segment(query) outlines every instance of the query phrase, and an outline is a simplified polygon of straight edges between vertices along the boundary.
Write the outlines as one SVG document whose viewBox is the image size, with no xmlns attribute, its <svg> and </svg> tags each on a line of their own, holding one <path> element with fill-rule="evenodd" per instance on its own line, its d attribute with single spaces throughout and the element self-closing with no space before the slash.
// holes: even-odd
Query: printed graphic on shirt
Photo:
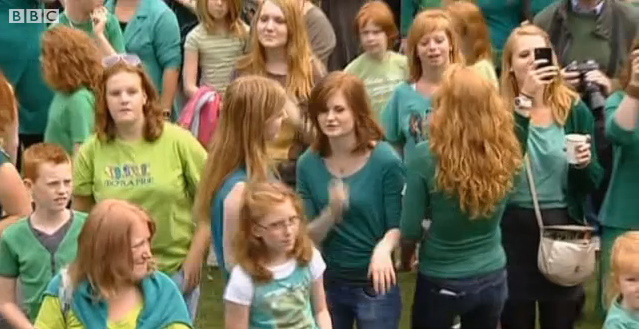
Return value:
<svg viewBox="0 0 639 329">
<path fill-rule="evenodd" d="M 372 107 L 375 110 L 383 111 L 385 109 L 386 105 L 392 94 L 398 85 L 403 81 L 404 77 L 403 76 L 399 76 L 395 78 L 390 77 L 388 78 L 367 78 L 364 82 L 370 98 Z"/>
<path fill-rule="evenodd" d="M 153 178 L 151 174 L 151 167 L 150 163 L 134 164 L 136 163 L 127 163 L 125 164 L 109 165 L 105 167 L 105 187 L 137 187 L 153 184 Z"/>
<path fill-rule="evenodd" d="M 415 113 L 411 114 L 409 120 L 410 134 L 409 138 L 416 144 L 426 140 L 428 129 L 430 122 L 430 116 L 431 112 L 430 109 L 425 114 Z"/>
</svg>

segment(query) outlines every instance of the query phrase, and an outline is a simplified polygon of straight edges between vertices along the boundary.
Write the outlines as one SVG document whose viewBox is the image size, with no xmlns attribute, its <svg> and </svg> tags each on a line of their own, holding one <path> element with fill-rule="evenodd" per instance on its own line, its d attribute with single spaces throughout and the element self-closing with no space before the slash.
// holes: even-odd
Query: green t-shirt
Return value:
<svg viewBox="0 0 639 329">
<path fill-rule="evenodd" d="M 123 34 L 120 28 L 118 20 L 114 14 L 109 12 L 107 15 L 107 20 L 104 33 L 106 38 L 117 53 L 125 53 L 125 48 Z M 95 36 L 92 20 L 89 20 L 83 23 L 74 23 L 70 21 L 65 12 L 60 14 L 58 24 L 62 24 L 68 26 L 84 31 L 94 38 Z"/>
<path fill-rule="evenodd" d="M 489 28 L 492 47 L 495 51 L 494 62 L 497 67 L 501 67 L 501 54 L 504 46 L 513 29 L 519 26 L 524 19 L 522 1 L 520 0 L 477 0 L 476 3 L 481 10 L 485 18 Z"/>
<path fill-rule="evenodd" d="M 409 158 L 416 144 L 424 140 L 424 122 L 427 122 L 429 116 L 431 111 L 431 100 L 417 91 L 414 85 L 407 82 L 403 82 L 397 87 L 381 116 L 381 123 L 385 131 L 387 141 L 395 145 L 401 145 L 403 149 L 404 162 Z"/>
<path fill-rule="evenodd" d="M 613 166 L 613 173 L 608 188 L 608 192 L 602 207 L 602 223 L 607 226 L 617 228 L 631 230 L 639 230 L 639 205 L 635 198 L 639 190 L 639 144 L 639 127 L 629 131 L 622 128 L 618 125 L 614 117 L 620 103 L 625 96 L 625 92 L 616 92 L 608 98 L 606 106 L 606 116 L 607 120 L 606 131 L 608 139 L 612 142 L 614 159 Z"/>
<path fill-rule="evenodd" d="M 399 227 L 399 221 L 401 210 L 401 193 L 404 185 L 405 173 L 403 164 L 391 145 L 385 142 L 378 142 L 364 167 L 355 173 L 342 179 L 349 189 L 349 205 L 342 217 L 342 221 L 331 230 L 322 244 L 322 251 L 327 267 L 325 276 L 342 281 L 365 285 L 369 283 L 368 269 L 373 251 L 376 245 L 384 236 L 388 230 Z M 324 160 L 316 151 L 309 149 L 299 158 L 297 166 L 297 189 L 304 202 L 306 214 L 311 219 L 316 218 L 329 203 L 328 187 L 334 176 L 327 170 Z"/>
<path fill-rule="evenodd" d="M 75 144 L 81 144 L 93 133 L 95 117 L 95 98 L 93 92 L 83 87 L 70 94 L 60 92 L 56 92 L 49 108 L 49 115 L 47 125 L 45 132 L 44 141 L 61 145 L 70 155 L 73 155 Z"/>
<path fill-rule="evenodd" d="M 74 195 L 93 196 L 96 202 L 111 198 L 126 200 L 139 205 L 148 211 L 156 223 L 156 232 L 152 244 L 152 252 L 158 263 L 158 269 L 171 275 L 179 270 L 189 249 L 193 236 L 195 223 L 192 218 L 193 200 L 206 159 L 206 152 L 199 142 L 187 131 L 173 124 L 165 123 L 162 135 L 154 142 L 141 141 L 129 142 L 116 139 L 109 142 L 101 142 L 94 136 L 90 137 L 81 147 L 76 157 L 74 165 Z"/>
<path fill-rule="evenodd" d="M 639 315 L 636 311 L 634 312 L 628 310 L 621 305 L 621 299 L 616 299 L 608 311 L 608 313 L 602 329 L 634 329 L 639 328 Z"/>
<path fill-rule="evenodd" d="M 375 115 L 378 119 L 389 100 L 394 90 L 401 82 L 406 80 L 408 76 L 408 64 L 405 56 L 391 51 L 390 50 L 382 61 L 377 60 L 366 53 L 364 53 L 351 62 L 345 69 L 345 71 L 354 74 L 363 80 L 369 95 Z"/>
<path fill-rule="evenodd" d="M 539 204 L 541 209 L 563 208 L 567 206 L 566 200 L 567 180 L 569 165 L 567 161 L 565 146 L 565 135 L 564 128 L 554 122 L 551 126 L 545 127 L 530 125 L 527 146 L 527 152 L 533 171 L 533 175 Z M 534 205 L 525 168 L 517 177 L 514 190 L 508 203 L 521 207 L 533 209 Z"/>
<path fill-rule="evenodd" d="M 410 29 L 413 22 L 415 16 L 421 11 L 425 9 L 434 8 L 438 8 L 442 6 L 442 0 L 401 0 L 401 19 L 400 25 L 401 33 L 402 37 L 406 37 Z"/>
<path fill-rule="evenodd" d="M 5 230 L 0 238 L 0 276 L 18 279 L 21 285 L 24 302 L 29 319 L 35 320 L 39 310 L 42 296 L 52 278 L 60 269 L 73 261 L 77 253 L 77 240 L 86 220 L 87 214 L 79 212 L 73 212 L 72 222 L 66 234 L 60 243 L 54 255 L 50 253 L 35 235 L 34 231 L 27 218 L 23 218 Z"/>
<path fill-rule="evenodd" d="M 611 47 L 607 37 L 601 36 L 595 33 L 598 17 L 593 14 L 582 14 L 569 11 L 567 22 L 568 29 L 572 37 L 566 60 L 568 64 L 573 61 L 582 61 L 590 59 L 595 59 L 600 66 L 602 71 L 606 72 L 610 61 L 611 51 Z"/>
</svg>

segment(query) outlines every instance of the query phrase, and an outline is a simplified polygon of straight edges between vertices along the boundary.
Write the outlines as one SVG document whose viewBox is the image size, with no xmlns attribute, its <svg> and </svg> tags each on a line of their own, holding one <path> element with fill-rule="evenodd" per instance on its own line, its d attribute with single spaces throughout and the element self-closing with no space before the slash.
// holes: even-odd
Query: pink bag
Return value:
<svg viewBox="0 0 639 329">
<path fill-rule="evenodd" d="M 206 149 L 211 140 L 219 119 L 219 115 L 222 105 L 222 95 L 210 86 L 202 86 L 197 91 L 193 97 L 188 102 L 181 113 L 178 123 L 180 126 L 190 131 Z"/>
</svg>

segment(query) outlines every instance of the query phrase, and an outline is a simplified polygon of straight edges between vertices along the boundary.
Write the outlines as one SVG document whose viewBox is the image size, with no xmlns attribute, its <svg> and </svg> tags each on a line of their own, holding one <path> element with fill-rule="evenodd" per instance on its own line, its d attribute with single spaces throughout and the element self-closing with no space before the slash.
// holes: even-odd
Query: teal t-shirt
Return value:
<svg viewBox="0 0 639 329">
<path fill-rule="evenodd" d="M 9 162 L 10 157 L 2 147 L 0 147 L 0 166 L 4 164 Z"/>
<path fill-rule="evenodd" d="M 124 39 L 117 17 L 113 13 L 109 12 L 107 14 L 107 21 L 105 27 L 105 36 L 116 53 L 124 53 L 125 51 Z M 74 23 L 70 21 L 65 12 L 62 12 L 59 17 L 59 23 L 68 26 L 84 31 L 94 38 L 95 34 L 92 21 L 91 20 L 81 23 Z"/>
<path fill-rule="evenodd" d="M 392 144 L 403 146 L 403 157 L 405 162 L 409 159 L 417 143 L 421 142 L 425 139 L 424 128 L 424 123 L 428 121 L 428 117 L 431 112 L 431 101 L 430 97 L 426 97 L 417 91 L 414 84 L 404 82 L 397 87 L 381 116 L 381 123 L 385 131 L 386 140 Z"/>
<path fill-rule="evenodd" d="M 564 128 L 554 122 L 551 126 L 545 127 L 530 125 L 527 146 L 527 152 L 532 168 L 540 209 L 563 208 L 567 207 L 566 196 L 568 171 L 569 165 L 567 161 L 565 146 L 565 135 Z M 508 203 L 521 207 L 533 209 L 534 206 L 525 167 L 515 180 L 515 188 Z"/>
<path fill-rule="evenodd" d="M 390 50 L 382 61 L 378 60 L 366 53 L 362 54 L 350 63 L 345 69 L 345 71 L 354 74 L 363 80 L 369 95 L 376 118 L 378 119 L 388 102 L 392 94 L 397 86 L 408 78 L 408 65 L 406 56 L 391 51 Z"/>
<path fill-rule="evenodd" d="M 602 329 L 634 329 L 639 328 L 639 313 L 631 311 L 625 308 L 621 304 L 621 298 L 615 300 L 608 311 L 608 313 Z"/>
<path fill-rule="evenodd" d="M 95 97 L 92 91 L 83 86 L 71 94 L 56 92 L 50 106 L 47 127 L 45 131 L 44 141 L 61 145 L 70 155 L 74 155 L 75 145 L 83 143 L 93 132 L 94 128 L 95 114 Z"/>
<path fill-rule="evenodd" d="M 372 253 L 376 245 L 390 229 L 398 228 L 401 211 L 401 196 L 405 178 L 405 170 L 401 160 L 390 144 L 379 141 L 372 151 L 367 163 L 357 172 L 347 177 L 342 178 L 349 191 L 349 205 L 342 217 L 342 221 L 334 226 L 322 243 L 321 250 L 327 265 L 326 277 L 364 286 L 369 283 L 368 270 Z M 297 190 L 304 201 L 305 211 L 309 219 L 315 219 L 329 203 L 329 184 L 334 177 L 328 170 L 322 157 L 314 149 L 308 149 L 299 159 L 297 165 Z"/>
<path fill-rule="evenodd" d="M 72 212 L 72 222 L 66 234 L 58 246 L 57 250 L 53 255 L 36 236 L 34 229 L 27 218 L 23 218 L 3 231 L 0 241 L 0 276 L 18 279 L 21 285 L 22 293 L 27 314 L 31 321 L 35 320 L 39 310 L 42 297 L 50 281 L 61 268 L 69 264 L 75 259 L 77 252 L 77 240 L 86 220 L 87 214 L 79 212 Z"/>
<path fill-rule="evenodd" d="M 625 130 L 618 125 L 614 117 L 621 102 L 626 94 L 620 91 L 613 94 L 608 98 L 606 106 L 606 116 L 607 120 L 606 129 L 607 138 L 613 145 L 613 170 L 606 197 L 602 206 L 601 220 L 604 225 L 615 228 L 630 230 L 639 230 L 639 203 L 632 197 L 638 194 L 639 190 L 639 148 L 639 127 L 632 130 Z"/>
<path fill-rule="evenodd" d="M 497 67 L 501 67 L 501 54 L 507 40 L 513 29 L 519 26 L 524 19 L 522 1 L 520 0 L 477 0 L 476 3 L 480 8 L 486 20 L 490 33 L 490 37 L 492 46 L 495 51 L 494 62 Z"/>
<path fill-rule="evenodd" d="M 406 37 L 409 31 L 415 16 L 421 11 L 425 9 L 433 8 L 437 8 L 442 6 L 442 0 L 401 0 L 401 7 L 400 28 L 402 37 Z"/>
</svg>

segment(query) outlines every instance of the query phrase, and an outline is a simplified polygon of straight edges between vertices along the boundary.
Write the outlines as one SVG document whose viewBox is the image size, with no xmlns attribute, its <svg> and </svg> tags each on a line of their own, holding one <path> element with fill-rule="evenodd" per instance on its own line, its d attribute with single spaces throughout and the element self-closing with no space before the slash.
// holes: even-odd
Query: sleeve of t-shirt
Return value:
<svg viewBox="0 0 639 329">
<path fill-rule="evenodd" d="M 112 48 L 118 53 L 125 53 L 125 44 L 123 34 L 123 32 L 120 27 L 118 20 L 114 14 L 110 13 L 108 15 L 108 19 L 106 28 L 108 36 L 107 37 L 110 43 Z"/>
<path fill-rule="evenodd" d="M 95 146 L 98 141 L 94 135 L 88 141 L 81 145 L 77 155 L 75 156 L 73 170 L 74 194 L 82 196 L 88 196 L 93 194 L 94 174 L 94 166 Z"/>
<path fill-rule="evenodd" d="M 310 262 L 309 267 L 313 280 L 316 280 L 320 278 L 323 274 L 326 268 L 326 265 L 320 252 L 315 248 L 313 248 L 313 253 L 312 258 Z"/>
<path fill-rule="evenodd" d="M 403 198 L 403 203 L 400 226 L 402 237 L 416 242 L 422 238 L 423 231 L 422 222 L 426 215 L 427 209 L 430 205 L 430 192 L 427 184 L 427 180 L 423 173 L 428 164 L 425 160 L 423 156 L 416 156 L 410 158 L 407 163 L 407 175 L 405 192 Z M 420 147 L 426 147 L 429 145 L 423 144 L 417 147 L 416 151 L 418 152 Z"/>
<path fill-rule="evenodd" d="M 181 161 L 183 172 L 187 185 L 187 190 L 191 196 L 195 197 L 197 186 L 199 185 L 201 174 L 204 168 L 207 156 L 207 152 L 197 139 L 191 134 L 185 130 L 182 130 L 179 142 L 179 148 Z"/>
<path fill-rule="evenodd" d="M 36 318 L 34 326 L 39 329 L 51 329 L 66 328 L 65 320 L 62 314 L 62 308 L 59 297 L 49 296 L 45 295 L 38 314 Z"/>
<path fill-rule="evenodd" d="M 306 168 L 308 167 L 309 160 L 307 159 L 310 155 L 308 149 L 299 159 L 296 165 L 296 188 L 297 192 L 303 201 L 305 214 L 308 220 L 313 220 L 319 215 L 320 211 L 316 206 L 313 200 L 308 180 L 308 176 L 306 172 Z"/>
<path fill-rule="evenodd" d="M 406 174 L 404 166 L 400 158 L 396 157 L 387 164 L 383 173 L 383 203 L 386 220 L 386 230 L 397 228 L 399 228 L 402 208 L 402 193 L 405 183 L 405 176 Z M 395 157 L 395 153 L 392 154 Z"/>
<path fill-rule="evenodd" d="M 199 30 L 198 26 L 188 33 L 186 38 L 184 48 L 185 46 L 185 50 L 198 51 L 199 47 L 197 33 Z"/>
<path fill-rule="evenodd" d="M 254 293 L 254 286 L 252 278 L 242 269 L 240 265 L 236 265 L 233 269 L 228 282 L 224 295 L 224 300 L 232 302 L 241 305 L 247 306 L 251 305 Z"/>
<path fill-rule="evenodd" d="M 93 133 L 95 117 L 95 99 L 93 94 L 87 90 L 83 90 L 72 95 L 69 101 L 68 109 L 71 113 L 67 115 L 70 134 L 71 139 L 73 143 L 82 143 Z"/>
<path fill-rule="evenodd" d="M 157 54 L 160 66 L 163 70 L 169 68 L 179 68 L 181 64 L 181 49 L 180 44 L 181 42 L 180 31 L 177 19 L 174 13 L 170 10 L 165 10 L 160 16 L 154 26 L 153 46 L 156 54 Z"/>
<path fill-rule="evenodd" d="M 619 91 L 608 97 L 605 108 L 606 126 L 606 136 L 614 143 L 620 145 L 627 145 L 634 144 L 639 138 L 639 128 L 632 130 L 623 129 L 617 122 L 615 117 L 616 112 L 625 96 L 625 92 Z"/>
<path fill-rule="evenodd" d="M 1 235 L 0 238 L 0 276 L 4 277 L 13 278 L 18 277 L 19 273 L 19 264 L 15 253 L 9 245 L 5 235 Z"/>
</svg>

